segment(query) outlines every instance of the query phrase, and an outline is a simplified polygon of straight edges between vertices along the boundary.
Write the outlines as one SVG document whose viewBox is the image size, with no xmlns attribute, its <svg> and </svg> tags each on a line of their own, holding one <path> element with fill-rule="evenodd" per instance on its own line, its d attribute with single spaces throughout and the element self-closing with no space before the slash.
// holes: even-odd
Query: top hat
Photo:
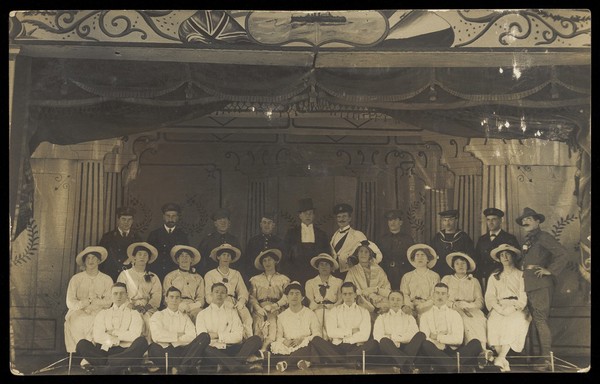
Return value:
<svg viewBox="0 0 600 384">
<path fill-rule="evenodd" d="M 237 248 L 227 243 L 225 243 L 213 249 L 210 254 L 210 258 L 216 262 L 218 263 L 218 261 L 217 256 L 221 254 L 223 251 L 228 250 L 232 251 L 234 254 L 234 256 L 230 263 L 232 264 L 239 260 L 241 253 L 240 249 Z"/>
<path fill-rule="evenodd" d="M 438 257 L 436 252 L 431 246 L 421 243 L 417 243 L 419 244 L 415 244 L 408 248 L 407 253 L 407 258 L 411 265 L 416 268 L 414 261 L 414 256 L 416 251 L 420 250 L 424 252 L 427 256 L 429 261 L 428 260 L 427 266 L 430 270 L 437 262 Z"/>
<path fill-rule="evenodd" d="M 333 209 L 333 213 L 336 215 L 342 213 L 347 213 L 352 214 L 353 210 L 352 206 L 348 205 L 350 204 L 340 203 L 342 204 L 336 204 Z"/>
<path fill-rule="evenodd" d="M 454 269 L 453 264 L 453 260 L 455 257 L 459 257 L 459 256 L 464 258 L 468 261 L 469 265 L 467 272 L 473 272 L 476 268 L 476 264 L 474 260 L 467 254 L 463 252 L 452 252 L 446 256 L 446 262 L 450 268 Z"/>
<path fill-rule="evenodd" d="M 298 201 L 298 212 L 303 212 L 309 210 L 314 210 L 315 208 L 313 205 L 313 203 L 312 198 L 303 198 Z"/>
<path fill-rule="evenodd" d="M 449 210 L 443 211 L 438 213 L 439 216 L 443 218 L 446 217 L 456 217 L 456 219 L 459 215 L 458 210 L 454 209 Z"/>
<path fill-rule="evenodd" d="M 330 263 L 332 267 L 332 271 L 334 271 L 339 268 L 339 264 L 338 263 L 333 257 L 326 253 L 320 253 L 320 254 L 314 257 L 310 260 L 310 264 L 313 268 L 318 270 L 318 265 L 320 261 L 326 261 Z"/>
<path fill-rule="evenodd" d="M 167 212 L 168 211 L 175 211 L 179 213 L 181 213 L 181 208 L 178 204 L 174 203 L 165 203 L 161 208 L 163 214 Z"/>
<path fill-rule="evenodd" d="M 400 210 L 396 209 L 392 209 L 385 212 L 384 216 L 387 220 L 391 220 L 398 219 L 402 220 L 403 214 L 404 213 Z"/>
<path fill-rule="evenodd" d="M 255 268 L 259 270 L 264 270 L 264 268 L 262 264 L 262 259 L 267 256 L 268 256 L 272 257 L 277 265 L 280 262 L 282 257 L 282 252 L 278 249 L 274 248 L 272 249 L 266 249 L 259 253 L 255 259 L 254 264 Z"/>
<path fill-rule="evenodd" d="M 502 210 L 495 208 L 488 208 L 483 211 L 484 216 L 496 216 L 500 218 L 504 217 L 504 213 Z"/>
<path fill-rule="evenodd" d="M 76 264 L 80 266 L 83 266 L 83 257 L 91 253 L 98 253 L 100 257 L 99 264 L 100 264 L 106 260 L 108 253 L 108 252 L 105 247 L 99 246 L 89 246 L 82 250 L 76 257 Z"/>
<path fill-rule="evenodd" d="M 191 266 L 193 266 L 197 264 L 201 259 L 201 255 L 199 251 L 195 248 L 190 246 L 184 245 L 174 245 L 170 251 L 170 255 L 173 261 L 177 264 L 178 264 L 176 257 L 178 253 L 179 252 L 183 250 L 188 251 L 193 257 L 191 262 Z"/>
<path fill-rule="evenodd" d="M 517 225 L 518 223 L 521 227 L 523 225 L 522 222 L 523 219 L 530 216 L 542 223 L 545 221 L 545 216 L 542 214 L 540 214 L 528 207 L 525 207 L 522 214 L 518 217 L 516 219 Z"/>
<path fill-rule="evenodd" d="M 134 255 L 133 253 L 135 248 L 139 246 L 140 247 L 145 248 L 146 251 L 150 254 L 148 264 L 150 264 L 154 262 L 157 258 L 158 254 L 158 252 L 156 248 L 150 244 L 146 242 L 135 242 L 131 244 L 130 244 L 127 249 L 128 260 L 131 264 L 134 260 Z"/>
</svg>

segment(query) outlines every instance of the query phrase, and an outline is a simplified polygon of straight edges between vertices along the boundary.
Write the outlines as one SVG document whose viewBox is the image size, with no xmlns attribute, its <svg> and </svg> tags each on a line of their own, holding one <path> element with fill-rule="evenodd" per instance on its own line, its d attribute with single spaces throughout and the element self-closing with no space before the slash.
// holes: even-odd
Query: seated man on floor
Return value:
<svg viewBox="0 0 600 384">
<path fill-rule="evenodd" d="M 128 372 L 130 366 L 141 364 L 142 357 L 148 347 L 147 339 L 142 335 L 143 321 L 141 315 L 135 310 L 128 308 L 129 301 L 126 284 L 118 282 L 111 287 L 112 306 L 99 312 L 94 320 L 93 331 L 93 342 L 83 339 L 76 344 L 76 352 L 88 362 L 84 367 L 88 372 L 99 374 L 119 374 Z"/>
<path fill-rule="evenodd" d="M 415 318 L 411 315 L 407 314 L 402 311 L 402 307 L 404 304 L 404 296 L 402 292 L 394 290 L 388 296 L 390 307 L 389 311 L 378 316 L 375 322 L 373 332 L 373 337 L 379 344 L 379 349 L 382 355 L 389 357 L 393 360 L 394 364 L 393 369 L 395 373 L 420 373 L 420 370 L 413 365 L 422 343 L 426 338 L 425 334 L 419 331 Z"/>
<path fill-rule="evenodd" d="M 422 314 L 420 321 L 420 329 L 427 338 L 422 344 L 421 348 L 424 354 L 430 357 L 435 372 L 458 372 L 457 353 L 460 353 L 460 372 L 475 372 L 477 365 L 477 357 L 483 351 L 481 342 L 475 338 L 470 340 L 467 344 L 463 345 L 464 327 L 462 318 L 457 311 L 448 307 L 448 286 L 443 283 L 439 283 L 434 286 L 433 299 L 434 305 L 430 310 Z"/>
<path fill-rule="evenodd" d="M 262 364 L 248 364 L 248 358 L 257 353 L 262 344 L 261 338 L 255 335 L 243 340 L 243 325 L 236 309 L 224 305 L 228 292 L 225 284 L 218 282 L 213 284 L 210 290 L 212 297 L 211 304 L 197 315 L 196 322 L 196 332 L 199 336 L 203 333 L 207 333 L 210 337 L 210 343 L 205 349 L 204 355 L 209 364 L 216 364 L 217 374 L 226 370 L 230 372 L 262 372 Z"/>
<path fill-rule="evenodd" d="M 148 356 L 155 366 L 151 369 L 155 371 L 165 367 L 166 363 L 165 353 L 168 353 L 169 364 L 172 368 L 172 374 L 185 373 L 196 373 L 196 369 L 205 348 L 210 342 L 209 334 L 203 333 L 196 336 L 196 329 L 189 316 L 178 309 L 182 300 L 181 291 L 177 288 L 172 286 L 167 289 L 165 298 L 166 308 L 153 314 L 150 320 L 151 337 L 153 341 L 148 348 Z"/>
<path fill-rule="evenodd" d="M 311 342 L 321 358 L 326 362 L 343 365 L 348 368 L 357 369 L 362 368 L 362 355 L 364 350 L 367 356 L 377 353 L 377 342 L 370 338 L 371 332 L 371 316 L 368 310 L 356 304 L 357 295 L 356 286 L 351 282 L 344 282 L 341 287 L 341 292 L 343 303 L 331 309 L 326 319 L 326 328 L 331 341 L 327 341 L 318 335 Z"/>
<path fill-rule="evenodd" d="M 317 356 L 310 343 L 313 338 L 322 336 L 321 329 L 317 316 L 314 312 L 302 304 L 305 297 L 303 286 L 298 281 L 294 281 L 287 285 L 284 291 L 289 305 L 287 309 L 277 316 L 277 331 L 276 340 L 272 342 L 270 348 L 276 362 L 276 367 L 278 371 L 283 372 L 290 366 L 295 366 L 301 370 L 309 368 L 316 360 Z"/>
</svg>

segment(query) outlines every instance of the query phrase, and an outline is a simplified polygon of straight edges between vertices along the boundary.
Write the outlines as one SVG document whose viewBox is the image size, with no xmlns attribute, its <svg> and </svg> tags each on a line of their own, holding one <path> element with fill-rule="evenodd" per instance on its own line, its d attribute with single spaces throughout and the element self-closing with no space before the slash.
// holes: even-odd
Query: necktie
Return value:
<svg viewBox="0 0 600 384">
<path fill-rule="evenodd" d="M 169 230 L 168 228 L 168 232 L 170 235 L 173 231 L 173 230 L 171 227 Z"/>
<path fill-rule="evenodd" d="M 319 287 L 319 292 L 321 296 L 325 299 L 325 296 L 328 288 L 329 288 L 328 284 L 320 284 Z"/>
</svg>

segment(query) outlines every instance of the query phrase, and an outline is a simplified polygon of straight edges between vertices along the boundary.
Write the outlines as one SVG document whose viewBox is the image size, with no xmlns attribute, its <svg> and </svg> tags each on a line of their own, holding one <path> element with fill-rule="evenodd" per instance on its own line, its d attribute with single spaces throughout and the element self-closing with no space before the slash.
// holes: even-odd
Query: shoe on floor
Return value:
<svg viewBox="0 0 600 384">
<path fill-rule="evenodd" d="M 246 359 L 246 362 L 251 363 L 255 363 L 261 361 L 265 360 L 264 359 L 263 357 L 255 355 L 252 355 Z"/>
<path fill-rule="evenodd" d="M 310 368 L 311 364 L 310 361 L 304 360 L 299 360 L 297 364 L 298 369 L 303 370 Z"/>
<path fill-rule="evenodd" d="M 243 366 L 242 368 L 242 372 L 253 373 L 263 372 L 263 368 L 262 364 L 258 363 L 253 363 L 255 364 L 248 364 Z"/>
</svg>

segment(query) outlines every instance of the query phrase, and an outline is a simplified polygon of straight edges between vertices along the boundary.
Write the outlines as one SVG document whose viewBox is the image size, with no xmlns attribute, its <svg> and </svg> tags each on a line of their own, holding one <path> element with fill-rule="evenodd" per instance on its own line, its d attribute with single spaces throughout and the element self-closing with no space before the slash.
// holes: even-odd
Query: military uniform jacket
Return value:
<svg viewBox="0 0 600 384">
<path fill-rule="evenodd" d="M 492 242 L 489 232 L 483 235 L 478 239 L 475 251 L 474 259 L 477 264 L 477 268 L 474 272 L 474 275 L 478 278 L 488 278 L 496 269 L 500 268 L 501 264 L 490 257 L 490 252 L 501 244 L 508 244 L 513 246 L 519 248 L 518 242 L 515 236 L 503 230 L 501 230 Z"/>
<path fill-rule="evenodd" d="M 400 285 L 402 276 L 406 273 L 414 269 L 407 259 L 407 251 L 409 247 L 415 243 L 411 236 L 408 235 L 401 232 L 394 234 L 390 232 L 383 234 L 377 243 L 383 255 L 383 259 L 379 265 L 383 268 L 387 275 L 393 289 L 398 289 Z"/>
<path fill-rule="evenodd" d="M 522 248 L 524 256 L 523 261 L 523 274 L 525 286 L 525 291 L 531 291 L 542 288 L 548 287 L 554 284 L 554 279 L 562 272 L 568 261 L 568 252 L 554 237 L 547 232 L 537 229 L 528 233 Z M 547 269 L 553 274 L 539 278 L 535 274 L 535 269 L 528 269 L 527 266 L 538 265 Z"/>
<path fill-rule="evenodd" d="M 163 226 L 152 231 L 148 237 L 147 242 L 155 247 L 158 251 L 158 258 L 148 267 L 152 272 L 156 273 L 162 282 L 167 273 L 177 268 L 170 256 L 171 249 L 176 245 L 189 245 L 188 236 L 179 226 L 176 226 L 172 233 L 169 234 L 163 224 Z M 201 254 L 203 259 L 207 255 Z"/>
<path fill-rule="evenodd" d="M 125 237 L 121 235 L 118 229 L 115 229 L 104 234 L 101 239 L 99 245 L 107 249 L 108 253 L 108 257 L 103 263 L 99 265 L 99 270 L 110 276 L 115 281 L 125 265 L 124 262 L 128 259 L 127 254 L 127 250 L 128 246 L 135 242 L 141 242 L 142 240 L 138 234 L 131 230 L 129 232 Z"/>
</svg>

